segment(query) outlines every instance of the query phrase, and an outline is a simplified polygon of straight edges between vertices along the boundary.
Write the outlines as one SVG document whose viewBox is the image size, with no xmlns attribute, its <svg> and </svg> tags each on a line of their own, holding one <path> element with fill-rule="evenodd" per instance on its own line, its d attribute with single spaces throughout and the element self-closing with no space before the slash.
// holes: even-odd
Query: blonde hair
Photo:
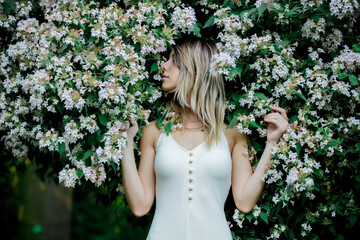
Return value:
<svg viewBox="0 0 360 240">
<path fill-rule="evenodd" d="M 213 75 L 209 72 L 211 57 L 218 52 L 215 44 L 206 41 L 199 38 L 188 38 L 182 40 L 175 45 L 173 51 L 173 56 L 174 62 L 180 69 L 177 85 L 174 91 L 174 96 L 170 102 L 170 106 L 175 113 L 180 117 L 185 125 L 186 119 L 186 110 L 191 109 L 199 118 L 209 132 L 206 141 L 209 146 L 214 142 L 219 142 L 221 135 L 225 112 L 225 94 L 223 77 L 221 74 Z M 188 103 L 187 99 L 190 99 L 190 103 Z"/>
</svg>

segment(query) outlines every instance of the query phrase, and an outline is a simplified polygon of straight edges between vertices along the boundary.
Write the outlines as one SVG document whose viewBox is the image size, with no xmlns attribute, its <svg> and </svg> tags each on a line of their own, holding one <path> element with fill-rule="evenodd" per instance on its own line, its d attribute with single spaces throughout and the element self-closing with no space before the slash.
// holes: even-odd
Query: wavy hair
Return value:
<svg viewBox="0 0 360 240">
<path fill-rule="evenodd" d="M 174 91 L 174 96 L 170 101 L 170 108 L 180 117 L 184 124 L 186 123 L 186 112 L 190 109 L 197 115 L 209 132 L 206 141 L 209 146 L 214 142 L 218 143 L 222 131 L 225 112 L 225 94 L 223 77 L 221 74 L 213 75 L 209 72 L 211 57 L 218 52 L 215 44 L 199 38 L 184 38 L 177 42 L 173 49 L 173 56 L 174 62 L 180 69 L 177 85 Z"/>
</svg>

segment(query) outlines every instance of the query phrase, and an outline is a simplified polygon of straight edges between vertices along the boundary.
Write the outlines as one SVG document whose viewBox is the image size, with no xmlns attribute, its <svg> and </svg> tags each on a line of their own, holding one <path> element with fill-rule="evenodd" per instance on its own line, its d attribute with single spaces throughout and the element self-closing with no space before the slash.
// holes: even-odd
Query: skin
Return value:
<svg viewBox="0 0 360 240">
<path fill-rule="evenodd" d="M 177 83 L 178 78 L 180 71 L 180 70 L 176 64 L 174 62 L 173 57 L 173 53 L 172 51 L 168 60 L 161 65 L 162 69 L 166 69 L 162 75 L 162 80 L 161 78 L 162 84 L 162 89 L 167 92 L 171 92 L 175 90 Z"/>
<path fill-rule="evenodd" d="M 288 127 L 288 119 L 285 110 L 279 107 L 270 106 L 273 112 L 268 114 L 264 117 L 264 121 L 268 123 L 267 134 L 267 142 L 263 153 L 255 171 L 253 173 L 248 155 L 242 154 L 247 147 L 248 137 L 244 134 L 239 133 L 236 127 L 226 129 L 226 125 L 224 123 L 224 131 L 232 158 L 232 191 L 235 204 L 240 211 L 247 213 L 253 209 L 263 190 L 264 186 L 263 176 L 271 158 L 271 151 Z M 140 158 L 139 168 L 137 169 L 134 156 L 133 139 L 138 131 L 138 124 L 129 120 L 132 126 L 126 130 L 128 137 L 128 145 L 123 150 L 122 168 L 123 184 L 127 201 L 131 209 L 135 216 L 140 217 L 148 213 L 153 204 L 155 196 L 155 179 L 154 162 L 156 150 L 156 144 L 161 133 L 154 121 L 142 129 L 142 137 L 140 143 L 140 149 L 141 153 Z M 176 131 L 171 134 L 175 141 L 182 146 L 190 150 L 194 148 L 206 140 L 207 132 L 197 131 L 189 131 L 185 129 L 184 131 Z M 171 54 L 169 60 L 161 65 L 164 74 L 162 80 L 162 87 L 164 91 L 173 91 L 176 86 L 179 69 L 173 61 Z M 203 125 L 194 112 L 189 111 L 187 121 L 187 128 L 196 128 Z"/>
</svg>

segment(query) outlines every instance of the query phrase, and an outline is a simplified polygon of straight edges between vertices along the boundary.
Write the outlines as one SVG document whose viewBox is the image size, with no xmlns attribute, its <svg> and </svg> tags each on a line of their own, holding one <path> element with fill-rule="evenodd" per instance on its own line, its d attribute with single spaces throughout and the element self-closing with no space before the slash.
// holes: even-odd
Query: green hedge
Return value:
<svg viewBox="0 0 360 240">
<path fill-rule="evenodd" d="M 68 187 L 78 185 L 97 194 L 99 201 L 112 202 L 121 191 L 121 178 L 119 166 L 122 157 L 121 146 L 125 144 L 125 137 L 122 130 L 128 126 L 128 117 L 139 122 L 141 126 L 155 119 L 163 119 L 165 97 L 159 87 L 160 65 L 168 55 L 174 40 L 189 34 L 209 39 L 217 43 L 220 53 L 213 58 L 210 72 L 225 74 L 227 94 L 227 122 L 250 136 L 248 153 L 254 168 L 261 155 L 265 141 L 267 124 L 262 119 L 270 110 L 269 105 L 277 105 L 286 109 L 290 120 L 290 126 L 273 153 L 273 159 L 264 179 L 267 183 L 264 193 L 254 211 L 245 215 L 237 211 L 229 199 L 226 209 L 235 239 L 345 239 L 359 227 L 359 195 L 360 177 L 358 171 L 360 145 L 359 140 L 360 118 L 359 113 L 360 89 L 359 84 L 360 54 L 358 21 L 360 13 L 359 2 L 350 0 L 284 1 L 259 0 L 255 1 L 143 1 L 40 1 L 1 1 L 0 2 L 0 60 L 0 128 L 4 148 L 20 161 L 30 159 L 38 164 L 43 173 L 53 174 Z M 163 120 L 166 132 L 171 130 L 171 124 Z"/>
</svg>

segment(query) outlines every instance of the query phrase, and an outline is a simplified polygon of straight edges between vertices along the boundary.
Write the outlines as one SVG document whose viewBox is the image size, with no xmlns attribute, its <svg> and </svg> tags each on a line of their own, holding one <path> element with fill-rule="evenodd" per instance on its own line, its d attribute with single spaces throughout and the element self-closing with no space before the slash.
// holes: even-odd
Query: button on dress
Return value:
<svg viewBox="0 0 360 240">
<path fill-rule="evenodd" d="M 146 240 L 232 240 L 231 233 L 224 212 L 224 205 L 230 189 L 231 183 L 231 171 L 232 165 L 230 152 L 224 133 L 222 132 L 220 141 L 210 147 L 204 142 L 190 151 L 181 146 L 172 138 L 171 134 L 161 133 L 157 145 L 157 149 L 155 157 L 156 189 L 156 206 L 154 218 L 148 235 Z"/>
</svg>

